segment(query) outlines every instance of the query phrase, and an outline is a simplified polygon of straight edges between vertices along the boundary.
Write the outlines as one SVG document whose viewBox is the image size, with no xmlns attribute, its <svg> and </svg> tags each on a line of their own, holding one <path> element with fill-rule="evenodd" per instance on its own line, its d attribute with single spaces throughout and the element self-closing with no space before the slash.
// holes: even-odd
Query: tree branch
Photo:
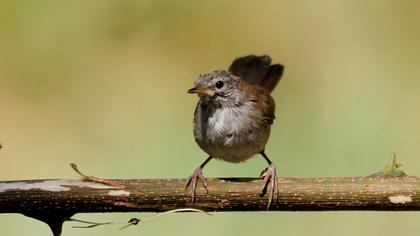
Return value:
<svg viewBox="0 0 420 236">
<path fill-rule="evenodd" d="M 100 183 L 87 182 L 82 180 L 36 180 L 0 182 L 0 213 L 20 213 L 28 215 L 49 214 L 58 212 L 79 213 L 108 212 L 161 212 L 173 209 L 191 207 L 209 211 L 258 211 L 265 210 L 267 203 L 266 196 L 260 197 L 262 183 L 260 179 L 250 178 L 223 178 L 219 179 L 208 179 L 210 193 L 206 195 L 203 189 L 199 190 L 196 203 L 192 204 L 190 195 L 185 190 L 185 179 L 147 179 L 125 180 L 110 180 L 124 186 L 124 190 Z M 279 201 L 273 203 L 269 211 L 308 211 L 343 210 L 420 210 L 420 178 L 412 176 L 402 177 L 353 177 L 331 178 L 279 178 Z"/>
<path fill-rule="evenodd" d="M 199 188 L 196 203 L 192 204 L 189 192 L 185 190 L 185 179 L 160 179 L 104 180 L 90 176 L 86 176 L 80 173 L 84 179 L 6 181 L 0 182 L 0 213 L 21 213 L 47 223 L 53 230 L 55 235 L 60 235 L 62 223 L 77 213 L 110 212 L 160 212 L 182 208 L 193 208 L 208 211 L 265 211 L 268 200 L 266 196 L 261 197 L 262 180 L 254 178 L 228 178 L 208 179 L 209 191 L 207 196 L 203 188 Z M 411 211 L 420 210 L 420 177 L 406 175 L 397 169 L 399 165 L 395 162 L 395 152 L 384 170 L 376 174 L 366 177 L 306 178 L 279 178 L 279 202 L 273 202 L 270 211 L 303 211 L 358 210 L 401 211 Z"/>
</svg>

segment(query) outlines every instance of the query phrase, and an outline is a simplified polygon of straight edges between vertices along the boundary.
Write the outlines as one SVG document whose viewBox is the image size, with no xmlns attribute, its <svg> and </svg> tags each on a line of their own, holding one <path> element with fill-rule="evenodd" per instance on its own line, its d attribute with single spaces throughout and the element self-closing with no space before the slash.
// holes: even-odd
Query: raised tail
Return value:
<svg viewBox="0 0 420 236">
<path fill-rule="evenodd" d="M 229 68 L 229 72 L 247 82 L 254 85 L 258 85 L 265 88 L 269 91 L 272 92 L 280 80 L 283 73 L 284 66 L 280 64 L 271 65 L 271 59 L 268 55 L 259 56 L 251 55 L 246 56 L 235 59 Z"/>
</svg>

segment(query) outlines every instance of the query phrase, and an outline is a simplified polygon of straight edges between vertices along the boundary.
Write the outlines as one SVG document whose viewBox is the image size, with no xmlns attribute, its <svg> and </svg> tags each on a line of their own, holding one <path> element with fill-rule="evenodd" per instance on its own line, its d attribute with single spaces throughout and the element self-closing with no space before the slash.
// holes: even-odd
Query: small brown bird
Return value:
<svg viewBox="0 0 420 236">
<path fill-rule="evenodd" d="M 264 150 L 270 134 L 270 128 L 275 117 L 275 103 L 270 94 L 279 81 L 283 73 L 283 66 L 279 64 L 271 65 L 271 58 L 267 56 L 258 56 L 251 55 L 235 59 L 227 71 L 219 70 L 199 76 L 195 82 L 195 87 L 190 89 L 187 93 L 196 93 L 200 98 L 194 114 L 194 135 L 197 143 L 209 156 L 193 173 L 187 180 L 186 189 L 192 183 L 192 201 L 195 201 L 197 181 L 201 180 L 207 192 L 207 183 L 202 172 L 203 167 L 213 158 L 220 159 L 228 162 L 237 163 L 243 162 L 258 153 L 262 155 L 269 165 L 262 174 L 264 184 L 261 197 L 267 192 L 267 187 L 271 182 L 271 189 L 267 209 L 271 206 L 272 200 L 277 198 L 278 192 L 278 181 L 276 173 L 276 167 L 266 155 Z"/>
</svg>

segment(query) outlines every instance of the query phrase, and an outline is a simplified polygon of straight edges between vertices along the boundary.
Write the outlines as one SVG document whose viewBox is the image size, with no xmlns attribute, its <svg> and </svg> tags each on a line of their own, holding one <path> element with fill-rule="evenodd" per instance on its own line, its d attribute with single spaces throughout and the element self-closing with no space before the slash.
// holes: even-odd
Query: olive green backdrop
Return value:
<svg viewBox="0 0 420 236">
<path fill-rule="evenodd" d="M 0 152 L 0 180 L 50 178 L 78 178 L 67 163 L 74 162 L 89 175 L 113 178 L 171 178 L 186 177 L 207 157 L 195 143 L 192 134 L 192 117 L 197 97 L 186 93 L 200 73 L 226 68 L 233 59 L 250 53 L 271 55 L 274 61 L 285 64 L 285 73 L 273 95 L 277 104 L 277 116 L 266 152 L 279 167 L 280 176 L 353 176 L 370 174 L 382 168 L 394 146 L 398 151 L 398 158 L 405 163 L 404 170 L 409 174 L 420 175 L 420 108 L 420 26 L 418 1 L 155 1 L 51 1 L 2 1 L 0 5 L 0 141 L 4 147 Z M 419 213 L 353 212 L 303 213 L 279 212 L 261 213 L 218 213 L 211 217 L 199 214 L 172 214 L 119 232 L 116 225 L 89 229 L 72 229 L 72 223 L 65 223 L 64 235 L 284 235 L 412 235 L 420 230 Z M 0 232 L 1 236 L 18 235 L 49 235 L 47 225 L 22 216 L 0 214 Z M 265 166 L 265 162 L 259 157 L 240 165 L 212 161 L 205 169 L 205 176 L 257 176 Z M 94 221 L 126 221 L 130 218 L 149 216 L 150 214 L 78 214 L 76 218 Z"/>
</svg>

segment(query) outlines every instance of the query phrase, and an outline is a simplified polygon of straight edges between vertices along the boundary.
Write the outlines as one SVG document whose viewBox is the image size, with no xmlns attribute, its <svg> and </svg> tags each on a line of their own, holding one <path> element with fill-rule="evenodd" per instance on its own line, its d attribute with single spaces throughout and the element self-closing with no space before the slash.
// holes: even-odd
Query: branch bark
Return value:
<svg viewBox="0 0 420 236">
<path fill-rule="evenodd" d="M 101 183 L 78 180 L 33 180 L 0 182 L 0 213 L 19 213 L 30 215 L 65 213 L 69 214 L 101 212 L 161 212 L 179 208 L 195 208 L 207 211 L 266 211 L 267 197 L 260 197 L 262 183 L 261 179 L 249 178 L 222 178 L 220 179 L 208 179 L 209 191 L 207 196 L 203 188 L 199 189 L 196 203 L 191 203 L 191 197 L 185 189 L 185 179 L 157 179 L 109 180 L 125 187 L 118 188 Z M 330 178 L 279 178 L 279 201 L 273 203 L 269 211 L 315 211 L 338 210 L 420 210 L 420 178 L 413 176 L 401 177 L 352 177 Z"/>
<path fill-rule="evenodd" d="M 189 192 L 185 190 L 185 179 L 141 179 L 123 180 L 119 179 L 105 180 L 81 174 L 75 165 L 72 166 L 84 179 L 70 179 L 10 181 L 0 182 L 0 213 L 20 213 L 47 223 L 56 235 L 60 235 L 62 223 L 77 213 L 110 212 L 162 212 L 175 209 L 186 208 L 193 208 L 208 211 L 265 211 L 268 201 L 267 196 L 261 197 L 262 180 L 254 178 L 228 178 L 208 179 L 209 195 L 200 187 L 198 192 L 196 202 L 192 204 Z M 398 211 L 420 211 L 420 177 L 406 175 L 397 169 L 399 165 L 395 162 L 395 152 L 384 170 L 368 177 L 305 178 L 279 178 L 279 194 L 278 201 L 271 204 L 270 211 L 304 211 L 359 210 Z"/>
</svg>

